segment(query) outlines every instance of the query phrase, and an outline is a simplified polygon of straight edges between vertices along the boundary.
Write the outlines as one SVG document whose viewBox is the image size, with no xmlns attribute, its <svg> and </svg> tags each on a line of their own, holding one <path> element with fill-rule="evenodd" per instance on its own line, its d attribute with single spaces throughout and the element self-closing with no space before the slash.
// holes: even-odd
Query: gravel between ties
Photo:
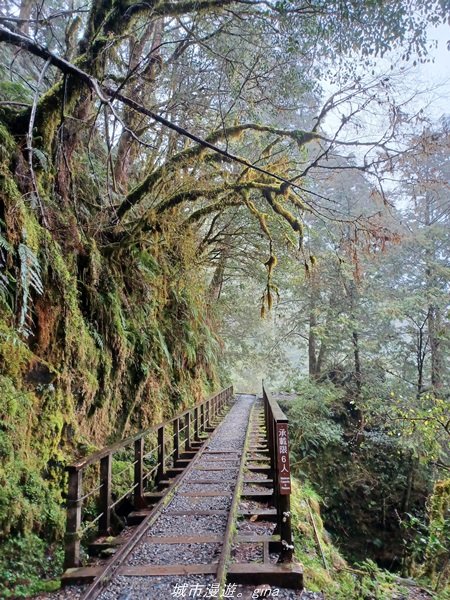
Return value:
<svg viewBox="0 0 450 600">
<path fill-rule="evenodd" d="M 179 563 L 210 563 L 218 560 L 221 545 L 212 543 L 204 544 L 162 544 L 148 543 L 148 536 L 224 534 L 227 520 L 226 516 L 218 515 L 191 517 L 186 516 L 180 517 L 163 514 L 149 530 L 141 543 L 137 545 L 126 561 L 129 566 L 134 566 L 150 564 L 157 565 L 165 565 Z M 172 598 L 175 585 L 186 584 L 190 587 L 198 584 L 206 589 L 216 581 L 212 575 L 190 575 L 186 576 L 131 577 L 115 576 L 102 593 L 99 600 L 159 600 Z M 192 471 L 179 488 L 179 493 L 194 492 L 223 491 L 224 496 L 212 497 L 203 497 L 200 501 L 207 501 L 209 507 L 216 509 L 224 509 L 219 504 L 223 502 L 225 495 L 231 498 L 236 477 L 237 468 L 225 471 Z M 248 413 L 251 403 L 248 397 L 240 397 L 223 423 L 227 426 L 220 425 L 216 435 L 209 446 L 209 450 L 220 451 L 229 450 L 235 452 L 243 447 Z M 40 595 L 36 600 L 79 600 L 84 588 L 78 586 L 63 589 L 56 593 Z M 272 533 L 275 523 L 260 521 L 254 522 L 238 521 L 238 530 L 242 533 Z M 284 600 L 323 600 L 323 595 L 316 592 L 290 590 L 281 588 L 278 597 Z M 240 585 L 236 587 L 235 597 L 244 600 L 254 598 L 255 586 Z M 184 497 L 178 493 L 174 496 L 169 510 L 187 510 L 189 497 Z M 211 466 L 216 465 L 219 461 L 218 457 L 211 455 L 200 458 L 196 463 Z M 245 477 L 261 482 L 268 477 L 264 474 L 248 472 Z M 191 506 L 200 510 L 197 496 Z M 239 455 L 234 455 L 235 466 L 239 465 Z M 220 466 L 234 466 L 231 460 Z M 259 560 L 259 553 L 254 552 L 253 560 Z M 217 500 L 217 505 L 210 504 L 210 500 Z M 196 481 L 207 481 L 211 483 L 196 483 Z"/>
<path fill-rule="evenodd" d="M 217 559 L 220 553 L 220 544 L 187 544 L 182 546 L 173 544 L 151 544 L 145 543 L 138 546 L 136 550 L 128 560 L 127 564 L 131 566 L 144 565 L 164 565 L 177 563 L 186 564 L 208 564 Z"/>
<path fill-rule="evenodd" d="M 207 510 L 229 510 L 231 506 L 231 496 L 223 495 L 225 496 L 203 497 L 196 497 L 178 496 L 173 499 L 164 511 L 166 513 L 173 511 L 194 510 L 202 511 Z"/>
</svg>

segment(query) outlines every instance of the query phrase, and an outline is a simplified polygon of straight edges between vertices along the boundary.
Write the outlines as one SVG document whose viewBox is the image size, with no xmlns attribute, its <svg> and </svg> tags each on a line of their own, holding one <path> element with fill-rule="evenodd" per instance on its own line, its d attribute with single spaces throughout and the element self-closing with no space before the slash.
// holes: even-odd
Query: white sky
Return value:
<svg viewBox="0 0 450 600">
<path fill-rule="evenodd" d="M 431 104 L 430 107 L 430 113 L 434 118 L 438 118 L 443 114 L 450 114 L 450 52 L 446 46 L 450 41 L 450 25 L 446 24 L 438 27 L 430 27 L 429 32 L 429 40 L 437 40 L 438 44 L 438 48 L 432 51 L 430 56 L 434 57 L 434 63 L 418 64 L 415 69 L 418 84 L 422 84 L 422 88 L 436 86 L 437 89 L 430 95 Z"/>
<path fill-rule="evenodd" d="M 376 59 L 375 64 L 367 67 L 359 56 L 355 61 L 356 73 L 366 81 L 373 80 L 372 69 L 377 77 L 389 77 L 389 86 L 395 90 L 394 95 L 398 103 L 410 98 L 415 98 L 404 108 L 410 113 L 415 113 L 422 108 L 426 117 L 436 122 L 443 114 L 450 115 L 450 52 L 447 47 L 450 37 L 450 25 L 446 24 L 436 27 L 430 26 L 428 34 L 428 47 L 435 40 L 438 46 L 430 49 L 426 58 L 431 60 L 426 63 L 414 62 L 414 56 L 408 62 L 400 60 L 401 49 L 385 54 L 383 58 Z M 368 111 L 360 114 L 360 118 L 364 126 L 364 133 L 371 139 L 375 139 L 377 131 L 384 129 L 386 121 L 386 114 L 383 108 L 376 110 L 376 103 L 372 103 Z M 349 112 L 350 104 L 346 106 L 342 105 L 329 113 L 324 124 L 324 129 L 330 134 L 338 128 L 341 122 L 341 117 Z M 339 82 L 322 81 L 321 83 L 325 99 L 338 90 L 343 83 Z M 355 132 L 346 126 L 346 131 L 342 131 L 341 139 L 355 139 Z"/>
</svg>

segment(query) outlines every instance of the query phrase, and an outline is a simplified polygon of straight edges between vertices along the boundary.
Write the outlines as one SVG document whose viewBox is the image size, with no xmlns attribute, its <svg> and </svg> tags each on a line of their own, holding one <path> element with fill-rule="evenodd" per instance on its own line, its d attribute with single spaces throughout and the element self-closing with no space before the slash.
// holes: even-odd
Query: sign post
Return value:
<svg viewBox="0 0 450 600">
<path fill-rule="evenodd" d="M 291 522 L 290 502 L 291 486 L 288 435 L 288 422 L 276 422 L 276 445 L 277 453 L 278 487 L 279 517 L 279 528 L 282 546 L 280 558 L 281 562 L 291 562 L 293 554 L 293 546 Z"/>
</svg>

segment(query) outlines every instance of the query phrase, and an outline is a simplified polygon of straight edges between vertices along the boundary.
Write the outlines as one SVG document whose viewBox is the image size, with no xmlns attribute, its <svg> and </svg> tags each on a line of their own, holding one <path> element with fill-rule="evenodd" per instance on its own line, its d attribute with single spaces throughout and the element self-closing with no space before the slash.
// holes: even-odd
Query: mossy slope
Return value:
<svg viewBox="0 0 450 600">
<path fill-rule="evenodd" d="M 326 600 L 404 600 L 411 597 L 422 597 L 412 581 L 404 580 L 380 568 L 373 561 L 368 560 L 356 565 L 350 565 L 343 557 L 324 528 L 320 510 L 320 497 L 307 485 L 300 484 L 299 480 L 293 479 L 293 493 L 291 499 L 291 508 L 295 547 L 295 558 L 304 566 L 305 584 L 309 590 L 324 593 Z M 450 591 L 447 587 L 431 597 L 441 600 L 448 600 Z"/>
<path fill-rule="evenodd" d="M 204 272 L 196 266 L 196 243 L 190 231 L 180 237 L 176 213 L 166 222 L 160 221 L 157 233 L 144 240 L 134 241 L 125 247 L 111 245 L 100 226 L 102 211 L 89 211 L 86 205 L 95 203 L 98 191 L 86 174 L 84 154 L 74 155 L 72 187 L 62 197 L 55 185 L 56 172 L 42 159 L 35 167 L 41 204 L 30 184 L 21 143 L 0 126 L 0 394 L 2 399 L 0 414 L 0 597 L 28 593 L 40 578 L 55 572 L 55 562 L 43 558 L 52 544 L 59 548 L 64 530 L 63 492 L 65 488 L 64 466 L 73 459 L 126 434 L 158 422 L 219 386 L 215 365 L 219 348 L 206 298 Z M 33 548 L 34 562 L 21 560 L 24 548 Z"/>
</svg>

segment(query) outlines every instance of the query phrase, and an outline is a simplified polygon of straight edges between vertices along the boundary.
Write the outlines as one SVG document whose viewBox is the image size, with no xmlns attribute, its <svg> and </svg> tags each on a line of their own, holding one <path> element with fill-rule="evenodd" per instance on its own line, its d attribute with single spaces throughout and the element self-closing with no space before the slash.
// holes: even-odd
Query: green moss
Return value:
<svg viewBox="0 0 450 600">
<path fill-rule="evenodd" d="M 0 161 L 9 160 L 16 150 L 15 141 L 13 137 L 8 130 L 4 125 L 0 123 Z"/>
<path fill-rule="evenodd" d="M 353 567 L 349 566 L 338 550 L 333 544 L 324 528 L 320 513 L 320 500 L 316 493 L 307 485 L 300 484 L 297 480 L 293 479 L 293 492 L 291 498 L 291 509 L 293 526 L 295 550 L 295 558 L 304 566 L 305 581 L 306 587 L 313 591 L 324 592 L 326 597 L 335 600 L 370 600 L 374 598 L 381 600 L 391 600 L 397 593 L 400 597 L 406 591 L 395 583 L 395 578 L 389 573 L 378 568 L 376 564 L 371 561 L 366 561 Z"/>
<path fill-rule="evenodd" d="M 48 545 L 44 540 L 33 534 L 19 536 L 6 542 L 0 546 L 0 594 L 2 598 L 27 598 L 38 593 L 56 591 L 60 586 L 60 580 L 55 578 L 61 574 L 63 558 L 61 551 L 54 551 L 50 555 Z M 16 567 L 22 565 L 21 570 Z"/>
<path fill-rule="evenodd" d="M 13 381 L 18 382 L 21 380 L 25 368 L 33 358 L 33 354 L 28 347 L 13 328 L 4 320 L 0 319 L 0 370 L 6 376 L 11 377 Z"/>
<path fill-rule="evenodd" d="M 0 448 L 2 456 L 2 466 L 0 470 L 0 537 L 12 532 L 25 532 L 48 527 L 48 532 L 62 531 L 62 512 L 59 506 L 61 493 L 53 487 L 51 481 L 45 479 L 43 466 L 47 464 L 41 460 L 42 454 L 52 454 L 51 450 L 55 440 L 54 435 L 46 430 L 45 420 L 38 440 L 31 435 L 37 432 L 38 400 L 35 394 L 18 391 L 13 381 L 8 377 L 0 376 L 0 394 L 3 400 L 1 411 Z"/>
<path fill-rule="evenodd" d="M 450 479 L 435 482 L 433 491 L 428 502 L 428 537 L 425 552 L 425 556 L 424 573 L 429 580 L 433 587 L 437 587 L 441 590 L 450 580 L 450 506 Z"/>
<path fill-rule="evenodd" d="M 61 118 L 62 114 L 71 114 L 75 107 L 82 91 L 82 85 L 72 77 L 57 83 L 40 97 L 39 103 L 35 121 L 35 143 L 45 151 L 50 154 L 52 145 L 56 137 L 56 131 L 61 122 Z"/>
<path fill-rule="evenodd" d="M 31 213 L 27 207 L 23 207 L 22 216 L 23 227 L 22 234 L 23 240 L 32 251 L 37 255 L 41 249 L 42 239 L 44 232 L 43 228 L 39 224 L 35 215 Z"/>
<path fill-rule="evenodd" d="M 104 253 L 88 226 L 84 231 L 75 225 L 80 215 L 72 215 L 71 208 L 49 193 L 51 187 L 46 173 L 42 173 L 42 194 L 51 228 L 47 230 L 39 224 L 40 214 L 27 203 L 10 170 L 10 159 L 16 147 L 13 137 L 0 128 L 0 146 L 7 149 L 0 161 L 0 179 L 6 236 L 15 251 L 10 268 L 15 280 L 20 282 L 20 265 L 16 255 L 19 244 L 25 242 L 38 260 L 44 293 L 29 293 L 27 321 L 31 333 L 25 340 L 17 331 L 17 316 L 13 308 L 0 310 L 0 459 L 0 546 L 9 548 L 9 555 L 0 553 L 0 597 L 20 597 L 45 588 L 39 580 L 54 574 L 40 567 L 48 562 L 44 550 L 51 547 L 57 555 L 61 550 L 65 516 L 62 496 L 66 485 L 64 466 L 75 457 L 88 454 L 116 438 L 163 420 L 179 409 L 195 402 L 219 386 L 216 368 L 219 347 L 206 298 L 206 282 L 199 277 L 196 254 L 197 246 L 193 235 L 178 236 L 183 215 L 172 214 L 167 223 L 161 224 L 164 233 L 147 244 L 139 244 L 123 254 Z M 129 485 L 130 472 L 125 461 L 118 458 L 114 471 L 119 491 Z M 34 551 L 37 561 L 20 561 L 20 548 L 28 544 Z M 81 192 L 91 202 L 96 189 L 84 187 Z M 50 137 L 58 123 L 55 119 L 42 134 Z M 55 98 L 51 91 L 42 102 L 50 109 Z M 86 486 L 98 476 L 93 470 L 85 476 Z M 74 172 L 74 187 L 80 183 Z"/>
</svg>

